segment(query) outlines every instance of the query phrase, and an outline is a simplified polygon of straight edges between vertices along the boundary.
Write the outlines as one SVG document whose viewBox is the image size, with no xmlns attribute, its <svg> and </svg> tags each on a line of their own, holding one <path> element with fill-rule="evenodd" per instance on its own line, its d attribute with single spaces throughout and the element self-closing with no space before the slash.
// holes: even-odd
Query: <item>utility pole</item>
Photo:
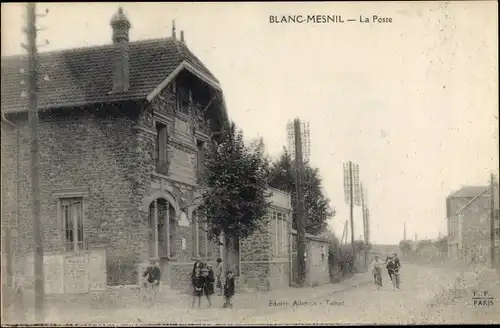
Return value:
<svg viewBox="0 0 500 328">
<path fill-rule="evenodd" d="M 370 212 L 367 206 L 365 204 L 365 209 L 366 227 L 366 240 L 368 246 L 370 243 Z"/>
<path fill-rule="evenodd" d="M 491 173 L 490 180 L 490 238 L 491 236 L 490 244 L 491 266 L 492 268 L 496 268 L 495 245 L 495 203 L 494 199 L 495 188 L 494 183 L 495 185 L 495 177 L 493 173 Z"/>
<path fill-rule="evenodd" d="M 7 298 L 12 295 L 12 264 L 11 241 L 11 231 L 10 226 L 7 225 L 5 221 L 2 224 L 2 233 L 3 231 L 2 239 L 2 243 L 3 243 L 1 252 L 2 272 L 2 291 L 1 295 L 2 299 L 2 314 L 3 320 L 10 320 L 9 311 L 9 306 L 10 300 Z"/>
<path fill-rule="evenodd" d="M 295 139 L 295 151 L 296 181 L 297 212 L 296 214 L 297 232 L 298 272 L 299 286 L 303 286 L 305 282 L 306 267 L 305 265 L 306 247 L 305 232 L 304 217 L 305 209 L 304 211 L 303 186 L 303 180 L 302 182 L 304 168 L 302 154 L 301 126 L 300 121 L 297 117 L 294 121 Z"/>
<path fill-rule="evenodd" d="M 343 228 L 342 237 L 340 242 L 342 246 L 343 243 L 344 245 L 344 240 L 346 237 L 347 233 L 347 229 L 348 221 L 346 220 Z"/>
<path fill-rule="evenodd" d="M 34 254 L 34 278 L 35 300 L 35 320 L 40 323 L 44 322 L 45 293 L 44 288 L 43 255 L 43 245 L 42 232 L 40 218 L 40 197 L 39 176 L 38 113 L 37 109 L 38 105 L 38 77 L 37 50 L 36 3 L 27 3 L 27 25 L 25 30 L 28 43 L 26 47 L 28 52 L 28 77 L 29 111 L 29 123 L 31 142 L 31 190 L 33 230 L 35 247 Z"/>
<path fill-rule="evenodd" d="M 365 259 L 365 268 L 368 268 L 368 241 L 367 236 L 368 238 L 367 230 L 366 213 L 365 209 L 364 194 L 363 186 L 360 182 L 360 187 L 361 207 L 362 211 L 363 229 L 364 233 L 365 249 L 364 255 Z"/>
<path fill-rule="evenodd" d="M 406 222 L 404 222 L 404 233 L 403 240 L 407 241 L 406 240 Z"/>
<path fill-rule="evenodd" d="M 354 197 L 353 193 L 354 189 L 353 184 L 353 166 L 351 161 L 349 161 L 349 179 L 350 191 L 349 189 L 350 195 L 350 214 L 351 234 L 351 245 L 354 253 L 354 215 L 353 211 L 354 207 Z"/>
</svg>

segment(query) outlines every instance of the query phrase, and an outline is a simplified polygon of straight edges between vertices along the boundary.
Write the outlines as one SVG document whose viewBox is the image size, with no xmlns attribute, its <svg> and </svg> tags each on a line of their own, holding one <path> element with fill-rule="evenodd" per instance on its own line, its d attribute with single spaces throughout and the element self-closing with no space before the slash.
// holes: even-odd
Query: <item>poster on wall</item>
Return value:
<svg viewBox="0 0 500 328">
<path fill-rule="evenodd" d="M 88 283 L 88 254 L 79 254 L 77 255 L 67 255 L 65 258 L 65 277 L 64 282 L 65 288 L 65 292 L 70 293 L 84 293 L 88 291 L 89 284 Z"/>
</svg>

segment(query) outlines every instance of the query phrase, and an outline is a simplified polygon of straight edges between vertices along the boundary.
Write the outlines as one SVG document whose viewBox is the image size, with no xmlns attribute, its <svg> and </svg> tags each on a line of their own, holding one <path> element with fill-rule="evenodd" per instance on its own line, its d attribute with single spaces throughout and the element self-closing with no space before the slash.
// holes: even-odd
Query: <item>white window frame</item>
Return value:
<svg viewBox="0 0 500 328">
<path fill-rule="evenodd" d="M 287 246 L 288 231 L 287 226 L 287 214 L 283 211 L 276 210 L 272 210 L 272 214 L 271 216 L 274 227 L 275 238 L 274 255 L 277 256 L 281 256 L 286 254 Z"/>
<path fill-rule="evenodd" d="M 67 197 L 59 199 L 59 207 L 62 230 L 62 239 L 63 247 L 65 252 L 77 252 L 87 250 L 87 244 L 85 230 L 84 203 L 83 197 Z M 71 217 L 72 225 L 72 231 L 73 241 L 69 242 L 66 234 L 68 230 L 66 216 L 65 206 L 69 207 L 67 214 Z M 72 205 L 78 204 L 76 203 L 80 204 L 78 209 L 79 215 L 75 215 L 77 212 L 72 211 Z M 81 225 L 81 240 L 80 242 L 79 235 L 79 218 Z M 71 249 L 67 246 L 72 243 L 72 247 Z"/>
</svg>

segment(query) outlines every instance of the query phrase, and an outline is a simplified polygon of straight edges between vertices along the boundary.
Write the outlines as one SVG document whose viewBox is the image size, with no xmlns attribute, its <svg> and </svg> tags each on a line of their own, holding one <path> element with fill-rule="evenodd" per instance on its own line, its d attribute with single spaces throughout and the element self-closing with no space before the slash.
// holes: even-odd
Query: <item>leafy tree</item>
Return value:
<svg viewBox="0 0 500 328">
<path fill-rule="evenodd" d="M 269 160 L 263 155 L 263 144 L 262 139 L 247 146 L 245 145 L 242 131 L 238 129 L 235 124 L 231 123 L 228 129 L 224 131 L 218 140 L 211 143 L 206 153 L 202 182 L 204 189 L 199 213 L 208 224 L 208 232 L 209 238 L 217 242 L 222 232 L 225 234 L 226 256 L 237 247 L 238 240 L 249 236 L 260 227 L 261 220 L 267 213 L 270 204 L 267 200 L 268 196 L 266 179 L 269 174 Z"/>
<path fill-rule="evenodd" d="M 411 240 L 401 240 L 399 244 L 399 247 L 403 254 L 406 254 L 410 252 L 414 249 L 414 242 Z"/>
<path fill-rule="evenodd" d="M 432 246 L 432 244 L 433 244 L 431 240 L 420 240 L 416 243 L 415 248 L 415 250 L 418 255 L 422 250 L 428 246 Z"/>
<path fill-rule="evenodd" d="M 327 221 L 335 215 L 335 211 L 330 209 L 329 200 L 323 193 L 322 188 L 322 181 L 320 175 L 319 170 L 306 165 L 304 171 L 304 175 L 303 184 L 304 188 L 305 228 L 306 232 L 315 235 L 319 234 L 325 230 Z M 296 228 L 296 211 L 297 207 L 296 188 L 296 180 L 295 169 L 290 155 L 285 149 L 276 162 L 274 162 L 271 168 L 268 181 L 271 187 L 291 193 L 293 213 L 292 215 L 293 221 L 293 227 Z"/>
<path fill-rule="evenodd" d="M 438 249 L 441 254 L 447 254 L 448 250 L 448 242 L 447 237 L 443 237 L 433 242 L 434 246 Z"/>
</svg>

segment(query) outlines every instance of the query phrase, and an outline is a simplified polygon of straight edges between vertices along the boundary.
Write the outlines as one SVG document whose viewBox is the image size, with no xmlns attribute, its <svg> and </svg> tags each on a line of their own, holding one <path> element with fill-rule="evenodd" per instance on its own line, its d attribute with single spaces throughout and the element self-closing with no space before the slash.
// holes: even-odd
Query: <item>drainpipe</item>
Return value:
<svg viewBox="0 0 500 328">
<path fill-rule="evenodd" d="M 20 164 L 19 147 L 20 149 L 19 140 L 20 135 L 19 130 L 19 126 L 10 121 L 5 117 L 5 113 L 2 111 L 1 116 L 2 120 L 6 122 L 16 129 L 16 235 L 17 233 L 16 242 L 16 251 L 18 255 L 19 253 L 19 224 L 20 220 L 19 209 L 20 201 L 19 203 L 20 175 L 20 169 L 19 171 Z M 3 202 L 3 197 L 2 200 Z"/>
</svg>

